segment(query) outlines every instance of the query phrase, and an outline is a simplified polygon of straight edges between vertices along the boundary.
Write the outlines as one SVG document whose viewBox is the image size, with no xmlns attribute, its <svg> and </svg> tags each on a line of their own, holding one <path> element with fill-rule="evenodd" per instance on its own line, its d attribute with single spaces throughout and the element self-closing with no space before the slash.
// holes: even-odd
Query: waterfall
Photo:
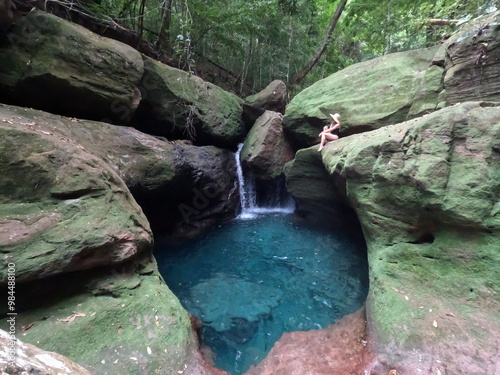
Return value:
<svg viewBox="0 0 500 375">
<path fill-rule="evenodd" d="M 288 193 L 286 197 L 282 197 L 282 190 L 277 183 L 276 186 L 271 186 L 268 190 L 272 192 L 271 196 L 267 199 L 267 203 L 263 206 L 259 206 L 257 203 L 257 198 L 256 183 L 253 177 L 249 177 L 245 178 L 240 159 L 240 154 L 243 147 L 243 142 L 238 147 L 235 157 L 237 172 L 240 198 L 241 212 L 237 218 L 240 219 L 251 219 L 255 218 L 260 214 L 274 214 L 272 213 L 288 214 L 293 213 L 295 208 L 295 203 Z"/>
</svg>

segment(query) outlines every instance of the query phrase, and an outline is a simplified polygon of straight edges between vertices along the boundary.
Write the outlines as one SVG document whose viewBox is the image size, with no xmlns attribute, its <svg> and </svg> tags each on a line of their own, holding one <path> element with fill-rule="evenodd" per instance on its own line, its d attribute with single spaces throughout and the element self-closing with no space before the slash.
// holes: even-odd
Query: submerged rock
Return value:
<svg viewBox="0 0 500 375">
<path fill-rule="evenodd" d="M 7 36 L 7 40 L 0 44 L 0 102 L 36 108 L 64 115 L 97 120 L 105 120 L 124 122 L 129 118 L 138 94 L 137 86 L 144 72 L 144 65 L 141 55 L 134 49 L 120 42 L 99 36 L 82 27 L 42 11 L 34 10 L 19 20 Z"/>
<path fill-rule="evenodd" d="M 500 285 L 497 277 L 500 260 L 500 206 L 498 200 L 500 193 L 500 108 L 480 103 L 467 103 L 446 108 L 421 118 L 346 138 L 328 144 L 321 155 L 324 166 L 334 180 L 346 182 L 333 190 L 357 211 L 367 243 L 370 268 L 370 289 L 367 308 L 369 329 L 373 335 L 375 352 L 386 370 L 394 368 L 403 373 L 429 369 L 433 372 L 479 374 L 494 372 L 500 360 L 493 343 L 499 335 Z M 305 184 L 315 191 L 315 180 L 288 179 L 291 191 L 305 191 Z M 298 152 L 313 155 L 318 154 L 315 147 Z M 292 171 L 300 165 L 290 165 Z"/>
<path fill-rule="evenodd" d="M 276 374 L 297 375 L 312 374 L 316 375 L 351 374 L 360 375 L 370 373 L 364 371 L 371 368 L 371 359 L 367 348 L 364 309 L 346 316 L 327 328 L 318 330 L 287 332 L 277 341 L 267 357 L 258 365 L 250 368 L 246 375 L 272 375 Z"/>
<path fill-rule="evenodd" d="M 144 91 L 143 98 L 134 119 L 137 128 L 147 133 L 172 138 L 189 139 L 199 145 L 214 145 L 226 148 L 234 148 L 243 138 L 246 132 L 241 119 L 242 101 L 235 95 L 230 93 L 187 72 L 167 66 L 151 59 L 145 57 L 145 74 L 141 82 L 141 87 Z"/>
<path fill-rule="evenodd" d="M 217 331 L 222 332 L 234 329 L 235 325 L 239 321 L 234 319 L 243 319 L 249 322 L 257 322 L 261 314 L 269 314 L 272 309 L 278 305 L 283 293 L 277 288 L 273 288 L 253 282 L 246 281 L 230 275 L 222 273 L 218 273 L 213 277 L 205 281 L 194 286 L 191 291 L 191 296 L 190 300 L 196 301 L 196 305 L 187 307 L 191 311 L 196 312 L 195 315 L 201 317 L 205 324 L 211 326 Z M 227 288 L 231 284 L 231 293 L 239 298 L 236 304 L 234 300 L 220 297 L 225 295 L 223 291 Z M 212 301 L 220 301 L 217 304 Z"/>
<path fill-rule="evenodd" d="M 285 163 L 293 159 L 293 152 L 291 147 L 288 143 L 283 134 L 282 122 L 283 116 L 277 112 L 265 111 L 263 115 L 259 117 L 247 136 L 243 147 L 240 156 L 242 163 L 250 172 L 253 177 L 263 180 L 268 180 L 276 178 L 282 174 Z"/>
</svg>

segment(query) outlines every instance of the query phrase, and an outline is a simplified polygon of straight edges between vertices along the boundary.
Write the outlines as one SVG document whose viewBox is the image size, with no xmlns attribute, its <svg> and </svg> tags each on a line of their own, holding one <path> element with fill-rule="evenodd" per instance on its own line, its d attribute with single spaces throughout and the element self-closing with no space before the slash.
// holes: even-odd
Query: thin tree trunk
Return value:
<svg viewBox="0 0 500 375">
<path fill-rule="evenodd" d="M 141 0 L 139 11 L 139 15 L 138 34 L 138 41 L 137 45 L 139 46 L 140 43 L 142 39 L 144 29 L 143 24 L 144 26 L 144 17 L 146 0 Z"/>
<path fill-rule="evenodd" d="M 161 53 L 164 49 L 169 54 L 171 49 L 170 38 L 170 31 L 172 8 L 172 0 L 164 0 L 162 3 L 162 18 L 158 36 L 157 40 L 155 44 L 156 49 Z"/>
<path fill-rule="evenodd" d="M 320 46 L 315 53 L 304 69 L 294 78 L 294 84 L 299 84 L 311 70 L 320 58 L 325 51 L 327 47 L 331 40 L 331 36 L 340 17 L 346 4 L 347 0 L 341 0 L 331 20 L 324 39 Z"/>
</svg>

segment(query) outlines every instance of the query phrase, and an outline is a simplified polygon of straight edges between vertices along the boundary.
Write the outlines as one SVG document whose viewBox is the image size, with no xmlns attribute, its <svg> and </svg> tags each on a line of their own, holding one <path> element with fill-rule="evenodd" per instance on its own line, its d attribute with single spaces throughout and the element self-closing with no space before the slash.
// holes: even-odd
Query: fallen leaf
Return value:
<svg viewBox="0 0 500 375">
<path fill-rule="evenodd" d="M 438 326 L 438 324 L 436 320 L 434 320 L 433 323 L 433 327 L 437 328 Z"/>
<path fill-rule="evenodd" d="M 65 322 L 71 322 L 76 319 L 74 318 L 81 317 L 85 317 L 86 315 L 87 314 L 79 313 L 75 313 L 65 319 L 61 319 L 60 321 Z"/>
<path fill-rule="evenodd" d="M 151 355 L 152 353 L 152 352 L 149 346 L 148 345 L 147 350 L 148 354 Z"/>
<path fill-rule="evenodd" d="M 440 369 L 437 369 L 436 375 L 441 375 L 441 373 Z"/>
<path fill-rule="evenodd" d="M 455 317 L 456 316 L 452 313 L 446 313 L 446 315 L 451 317 Z"/>
<path fill-rule="evenodd" d="M 25 331 L 31 328 L 35 323 L 32 323 L 25 326 L 22 326 L 21 329 L 23 331 Z"/>
<path fill-rule="evenodd" d="M 100 362 L 103 364 L 105 364 L 106 361 L 104 359 Z"/>
<path fill-rule="evenodd" d="M 112 363 L 116 365 L 117 364 L 119 360 L 117 359 Z"/>
</svg>

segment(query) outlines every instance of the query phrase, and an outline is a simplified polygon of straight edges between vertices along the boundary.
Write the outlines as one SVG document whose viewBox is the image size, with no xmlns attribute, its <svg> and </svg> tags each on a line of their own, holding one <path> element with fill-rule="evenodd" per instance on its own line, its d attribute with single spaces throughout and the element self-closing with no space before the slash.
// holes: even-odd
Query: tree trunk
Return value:
<svg viewBox="0 0 500 375">
<path fill-rule="evenodd" d="M 136 48 L 138 47 L 142 38 L 144 29 L 144 17 L 146 0 L 141 0 L 139 11 L 139 15 L 138 34 L 138 44 Z"/>
<path fill-rule="evenodd" d="M 331 20 L 324 39 L 320 46 L 315 53 L 304 69 L 294 78 L 294 84 L 299 84 L 311 70 L 320 58 L 326 49 L 331 40 L 331 36 L 347 2 L 346 0 L 341 0 Z"/>
<path fill-rule="evenodd" d="M 165 51 L 168 55 L 171 51 L 170 38 L 170 31 L 172 8 L 172 0 L 164 0 L 162 3 L 162 18 L 158 36 L 157 40 L 155 44 L 156 49 L 160 52 Z"/>
</svg>

